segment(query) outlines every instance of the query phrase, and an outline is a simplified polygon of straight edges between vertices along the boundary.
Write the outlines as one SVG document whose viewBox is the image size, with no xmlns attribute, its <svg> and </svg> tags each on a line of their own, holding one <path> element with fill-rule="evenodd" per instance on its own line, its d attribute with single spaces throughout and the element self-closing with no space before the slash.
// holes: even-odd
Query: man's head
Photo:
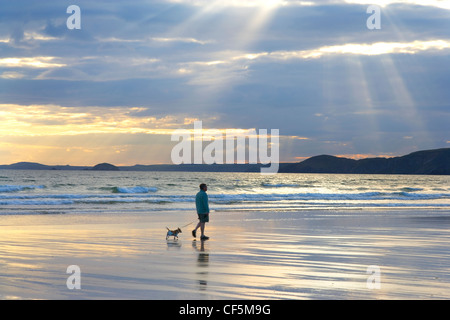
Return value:
<svg viewBox="0 0 450 320">
<path fill-rule="evenodd" d="M 199 184 L 201 185 L 199 186 L 201 190 L 206 191 L 207 191 L 207 185 L 205 183 L 201 183 L 203 184 Z"/>
</svg>

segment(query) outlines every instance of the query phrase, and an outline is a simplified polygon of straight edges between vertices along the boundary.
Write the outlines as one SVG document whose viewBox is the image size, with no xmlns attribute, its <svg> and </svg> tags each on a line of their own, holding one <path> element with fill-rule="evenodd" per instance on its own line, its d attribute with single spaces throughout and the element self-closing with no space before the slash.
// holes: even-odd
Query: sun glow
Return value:
<svg viewBox="0 0 450 320">
<path fill-rule="evenodd" d="M 19 67 L 26 68 L 57 68 L 66 66 L 65 64 L 59 63 L 55 63 L 56 57 L 39 57 L 19 58 L 13 57 L 11 58 L 0 58 L 0 67 L 8 67 L 15 68 Z"/>
<path fill-rule="evenodd" d="M 161 118 L 157 118 L 152 116 L 142 117 L 138 117 L 131 115 L 136 112 L 141 111 L 141 108 L 110 108 L 98 107 L 80 108 L 72 107 L 72 108 L 53 105 L 30 105 L 28 106 L 20 105 L 0 104 L 0 120 L 2 124 L 0 131 L 0 137 L 13 136 L 34 137 L 55 135 L 56 136 L 65 136 L 86 134 L 121 133 L 126 133 L 133 134 L 138 133 L 171 135 L 173 127 L 178 125 L 178 119 L 169 115 Z"/>
</svg>

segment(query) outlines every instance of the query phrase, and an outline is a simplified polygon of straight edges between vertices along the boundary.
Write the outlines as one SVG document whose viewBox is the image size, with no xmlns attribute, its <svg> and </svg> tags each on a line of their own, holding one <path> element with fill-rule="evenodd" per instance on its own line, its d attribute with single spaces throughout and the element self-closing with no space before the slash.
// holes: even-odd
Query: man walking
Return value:
<svg viewBox="0 0 450 320">
<path fill-rule="evenodd" d="M 199 220 L 199 222 L 196 227 L 192 232 L 193 237 L 195 238 L 197 229 L 200 228 L 201 232 L 201 240 L 207 240 L 210 238 L 204 235 L 205 225 L 206 222 L 209 222 L 209 211 L 208 196 L 206 192 L 207 190 L 207 185 L 203 183 L 201 184 L 200 185 L 200 191 L 197 193 L 196 198 L 196 207 Z"/>
</svg>

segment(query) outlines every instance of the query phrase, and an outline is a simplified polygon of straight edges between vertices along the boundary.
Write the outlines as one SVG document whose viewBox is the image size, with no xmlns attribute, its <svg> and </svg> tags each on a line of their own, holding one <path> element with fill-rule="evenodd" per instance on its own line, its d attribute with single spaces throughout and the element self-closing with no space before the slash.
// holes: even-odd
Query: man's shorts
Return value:
<svg viewBox="0 0 450 320">
<path fill-rule="evenodd" d="M 198 214 L 198 215 L 200 222 L 204 223 L 205 222 L 209 222 L 209 214 Z"/>
</svg>

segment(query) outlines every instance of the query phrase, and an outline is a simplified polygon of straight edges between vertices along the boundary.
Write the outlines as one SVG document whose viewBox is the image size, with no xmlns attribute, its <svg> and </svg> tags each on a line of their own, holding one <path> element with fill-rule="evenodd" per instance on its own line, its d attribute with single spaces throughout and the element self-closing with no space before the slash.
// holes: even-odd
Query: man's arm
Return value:
<svg viewBox="0 0 450 320">
<path fill-rule="evenodd" d="M 204 206 L 206 208 L 207 212 L 207 214 L 209 214 L 209 210 L 210 212 L 209 207 L 208 200 L 208 196 L 205 192 L 204 198 L 203 196 Z"/>
</svg>

